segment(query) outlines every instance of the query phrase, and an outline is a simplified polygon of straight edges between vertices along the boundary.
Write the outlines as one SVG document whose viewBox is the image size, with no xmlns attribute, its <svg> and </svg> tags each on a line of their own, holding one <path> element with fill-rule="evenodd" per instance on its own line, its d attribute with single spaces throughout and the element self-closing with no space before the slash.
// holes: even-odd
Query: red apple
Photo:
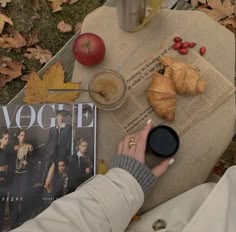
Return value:
<svg viewBox="0 0 236 232">
<path fill-rule="evenodd" d="M 79 63 L 83 65 L 90 66 L 98 64 L 104 59 L 105 53 L 105 46 L 104 42 L 101 37 L 93 33 L 83 33 L 78 36 L 75 41 L 73 45 L 73 53 L 75 58 Z"/>
</svg>

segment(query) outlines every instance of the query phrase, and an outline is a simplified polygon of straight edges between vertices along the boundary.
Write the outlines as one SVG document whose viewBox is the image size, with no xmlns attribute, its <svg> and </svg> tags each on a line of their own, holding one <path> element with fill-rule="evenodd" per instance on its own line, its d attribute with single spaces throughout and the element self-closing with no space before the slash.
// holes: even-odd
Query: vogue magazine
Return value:
<svg viewBox="0 0 236 232">
<path fill-rule="evenodd" d="M 96 160 L 96 107 L 91 103 L 78 103 L 74 104 L 42 104 L 7 106 L 0 106 L 0 232 L 4 231 L 8 231 L 19 226 L 28 220 L 36 216 L 44 210 L 55 200 L 76 190 L 76 188 L 95 174 Z"/>
</svg>

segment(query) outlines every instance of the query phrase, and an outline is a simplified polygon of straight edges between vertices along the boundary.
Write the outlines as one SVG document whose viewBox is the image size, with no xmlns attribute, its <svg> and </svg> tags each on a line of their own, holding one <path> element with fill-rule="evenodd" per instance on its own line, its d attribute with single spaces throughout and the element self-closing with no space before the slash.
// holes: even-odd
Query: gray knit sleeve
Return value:
<svg viewBox="0 0 236 232">
<path fill-rule="evenodd" d="M 123 169 L 130 173 L 137 181 L 140 185 L 144 192 L 144 193 L 148 192 L 148 191 L 156 180 L 157 179 L 152 173 L 150 169 L 144 164 L 136 160 L 129 156 L 123 155 L 116 155 L 114 159 L 113 159 L 111 163 L 110 168 L 115 168 L 115 167 Z"/>
</svg>

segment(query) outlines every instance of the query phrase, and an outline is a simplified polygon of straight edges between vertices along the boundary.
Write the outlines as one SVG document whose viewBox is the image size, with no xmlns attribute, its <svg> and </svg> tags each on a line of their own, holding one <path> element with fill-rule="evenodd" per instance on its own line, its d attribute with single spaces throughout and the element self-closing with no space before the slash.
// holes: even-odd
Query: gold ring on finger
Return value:
<svg viewBox="0 0 236 232">
<path fill-rule="evenodd" d="M 137 144 L 137 143 L 134 137 L 130 138 L 128 145 L 129 145 L 129 149 L 131 146 L 136 146 Z"/>
</svg>

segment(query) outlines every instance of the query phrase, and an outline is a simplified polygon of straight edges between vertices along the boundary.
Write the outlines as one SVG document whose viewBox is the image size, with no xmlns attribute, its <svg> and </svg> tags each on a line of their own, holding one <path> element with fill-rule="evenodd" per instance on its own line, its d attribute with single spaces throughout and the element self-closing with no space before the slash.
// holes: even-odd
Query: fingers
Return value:
<svg viewBox="0 0 236 232">
<path fill-rule="evenodd" d="M 136 145 L 132 145 L 132 146 L 129 145 L 130 141 L 131 138 L 135 138 L 137 137 L 133 134 L 134 135 L 129 135 L 125 136 L 123 140 L 121 141 L 120 142 L 118 146 L 117 153 L 119 155 L 123 154 L 131 156 L 134 156 L 136 149 Z"/>
<path fill-rule="evenodd" d="M 146 143 L 148 134 L 150 131 L 152 127 L 152 124 L 150 120 L 149 120 L 145 126 L 144 126 L 143 130 L 139 132 L 137 138 L 138 136 L 137 145 L 137 156 L 140 157 L 144 156 L 146 148 Z"/>
<path fill-rule="evenodd" d="M 117 153 L 119 155 L 121 155 L 123 150 L 123 145 L 124 141 L 123 140 L 121 141 L 120 142 L 118 146 Z"/>
<path fill-rule="evenodd" d="M 163 161 L 158 165 L 152 169 L 152 173 L 157 177 L 161 176 L 168 168 L 169 166 L 173 164 L 175 160 L 172 158 L 168 159 L 167 159 Z"/>
<path fill-rule="evenodd" d="M 119 155 L 124 154 L 132 157 L 137 160 L 138 160 L 143 163 L 144 163 L 145 158 L 146 142 L 148 134 L 152 127 L 151 119 L 150 121 L 149 119 L 147 123 L 142 130 L 134 134 L 125 136 L 123 140 L 121 140 L 118 146 L 117 153 Z M 131 139 L 134 139 L 134 141 L 131 141 Z"/>
</svg>

